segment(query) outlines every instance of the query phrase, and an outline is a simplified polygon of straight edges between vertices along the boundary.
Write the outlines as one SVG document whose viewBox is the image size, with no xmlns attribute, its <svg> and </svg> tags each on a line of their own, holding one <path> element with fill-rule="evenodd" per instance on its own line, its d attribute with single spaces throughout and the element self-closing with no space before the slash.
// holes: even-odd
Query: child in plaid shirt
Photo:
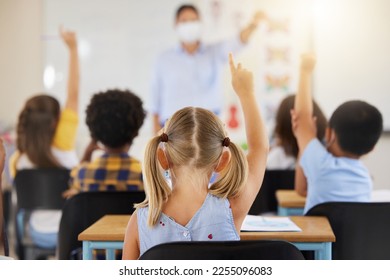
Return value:
<svg viewBox="0 0 390 280">
<path fill-rule="evenodd" d="M 137 160 L 129 156 L 128 152 L 134 139 L 137 135 L 144 121 L 146 114 L 143 108 L 141 99 L 129 91 L 115 90 L 115 89 L 95 94 L 86 110 L 86 123 L 89 128 L 92 140 L 86 149 L 80 165 L 73 169 L 71 173 L 71 180 L 70 189 L 63 193 L 65 197 L 70 197 L 80 192 L 93 191 L 132 191 L 143 190 L 143 184 L 141 167 L 141 163 Z M 101 156 L 91 161 L 93 151 L 100 148 L 101 144 L 105 153 Z"/>
</svg>

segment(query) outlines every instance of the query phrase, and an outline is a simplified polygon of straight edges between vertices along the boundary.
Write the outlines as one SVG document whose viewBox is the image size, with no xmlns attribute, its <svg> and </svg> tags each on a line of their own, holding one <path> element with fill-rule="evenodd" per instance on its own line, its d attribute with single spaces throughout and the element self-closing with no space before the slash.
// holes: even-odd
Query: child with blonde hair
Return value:
<svg viewBox="0 0 390 280">
<path fill-rule="evenodd" d="M 130 220 L 127 227 L 123 249 L 123 259 L 137 259 L 148 249 L 161 243 L 176 241 L 238 240 L 241 226 L 259 190 L 263 179 L 269 145 L 265 128 L 255 98 L 252 73 L 242 68 L 241 64 L 235 66 L 232 55 L 229 56 L 233 87 L 240 100 L 244 115 L 248 149 L 247 155 L 227 137 L 224 125 L 215 114 L 205 109 L 194 107 L 186 107 L 176 112 L 165 125 L 161 134 L 151 139 L 145 149 L 144 168 L 146 200 L 135 206 L 137 208 Z M 218 173 L 216 181 L 209 185 L 213 172 Z M 170 172 L 171 185 L 167 182 L 164 172 Z"/>
</svg>

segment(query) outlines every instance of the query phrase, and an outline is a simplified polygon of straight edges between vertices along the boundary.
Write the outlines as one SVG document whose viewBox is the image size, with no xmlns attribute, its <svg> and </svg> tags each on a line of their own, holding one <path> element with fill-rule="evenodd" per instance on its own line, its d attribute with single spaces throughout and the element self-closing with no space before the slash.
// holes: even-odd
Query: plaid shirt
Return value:
<svg viewBox="0 0 390 280">
<path fill-rule="evenodd" d="M 86 162 L 73 169 L 71 173 L 71 188 L 80 192 L 95 191 L 135 191 L 144 189 L 142 176 L 141 163 L 137 160 L 125 153 L 120 154 L 105 154 L 91 162 Z"/>
</svg>

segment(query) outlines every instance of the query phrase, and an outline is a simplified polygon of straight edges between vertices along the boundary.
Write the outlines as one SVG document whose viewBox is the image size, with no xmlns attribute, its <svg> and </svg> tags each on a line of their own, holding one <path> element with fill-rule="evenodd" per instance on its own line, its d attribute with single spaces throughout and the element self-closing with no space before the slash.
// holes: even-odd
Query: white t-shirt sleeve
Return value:
<svg viewBox="0 0 390 280">
<path fill-rule="evenodd" d="M 285 153 L 283 148 L 279 146 L 274 146 L 270 151 L 267 158 L 267 168 L 268 170 L 287 169 L 294 169 L 296 161 L 294 157 L 290 156 Z"/>
</svg>

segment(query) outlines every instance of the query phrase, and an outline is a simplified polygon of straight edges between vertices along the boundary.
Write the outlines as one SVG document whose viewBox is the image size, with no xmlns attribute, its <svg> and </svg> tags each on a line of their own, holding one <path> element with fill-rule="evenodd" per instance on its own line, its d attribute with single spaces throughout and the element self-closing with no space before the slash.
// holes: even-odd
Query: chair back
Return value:
<svg viewBox="0 0 390 280">
<path fill-rule="evenodd" d="M 261 188 L 258 194 L 249 211 L 249 215 L 256 215 L 268 212 L 277 212 L 277 206 L 276 191 L 280 189 L 294 189 L 295 171 L 293 170 L 266 170 L 264 176 Z"/>
<path fill-rule="evenodd" d="M 15 218 L 16 246 L 16 251 L 19 259 L 33 258 L 37 257 L 54 255 L 56 250 L 50 249 L 42 249 L 33 244 L 25 232 L 25 225 L 28 221 L 31 211 L 40 209 L 53 210 L 61 210 L 65 202 L 62 194 L 68 187 L 70 176 L 70 170 L 61 168 L 38 168 L 34 169 L 24 169 L 18 171 L 13 182 L 16 195 L 16 206 L 17 206 Z"/>
<path fill-rule="evenodd" d="M 79 259 L 78 255 L 82 247 L 82 242 L 78 240 L 78 235 L 84 230 L 106 214 L 132 214 L 134 210 L 133 204 L 141 202 L 145 199 L 145 193 L 142 191 L 118 191 L 116 192 L 82 192 L 68 199 L 65 204 L 63 210 L 60 225 L 58 247 L 59 259 L 63 260 L 70 259 Z"/>
<path fill-rule="evenodd" d="M 339 260 L 370 260 L 383 259 L 390 260 L 390 225 L 389 221 L 390 213 L 390 203 L 379 203 L 333 202 L 327 202 L 315 206 L 306 213 L 307 216 L 327 216 L 337 241 L 332 244 L 332 259 Z"/>
<path fill-rule="evenodd" d="M 305 260 L 299 249 L 292 244 L 286 241 L 276 240 L 243 240 L 241 241 L 197 241 L 175 242 L 159 244 L 147 250 L 144 254 L 140 256 L 140 260 L 230 260 Z"/>
<path fill-rule="evenodd" d="M 14 184 L 17 200 L 17 208 L 20 209 L 30 210 L 41 209 L 62 209 L 65 200 L 62 196 L 62 194 L 68 187 L 70 176 L 70 171 L 66 169 L 49 168 L 47 169 L 27 169 L 18 171 L 14 180 Z"/>
<path fill-rule="evenodd" d="M 9 256 L 8 238 L 7 237 L 6 225 L 4 217 L 4 213 L 3 208 L 4 210 L 3 203 L 4 200 L 3 195 L 2 186 L 0 185 L 0 249 L 2 249 L 4 252 L 4 256 Z M 2 183 L 1 176 L 0 174 L 0 184 L 1 184 Z M 0 250 L 0 257 L 2 254 L 2 252 Z"/>
</svg>

